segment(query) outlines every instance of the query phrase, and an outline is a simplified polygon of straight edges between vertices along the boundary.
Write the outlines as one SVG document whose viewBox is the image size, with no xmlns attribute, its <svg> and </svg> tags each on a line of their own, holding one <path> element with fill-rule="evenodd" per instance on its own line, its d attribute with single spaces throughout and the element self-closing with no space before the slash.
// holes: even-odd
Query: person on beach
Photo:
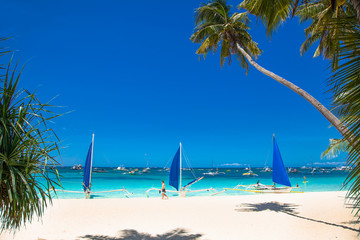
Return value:
<svg viewBox="0 0 360 240">
<path fill-rule="evenodd" d="M 162 182 L 162 186 L 161 191 L 162 195 L 162 199 L 164 199 L 165 196 L 167 200 L 168 198 L 167 194 L 166 196 L 165 184 L 163 180 Z"/>
</svg>

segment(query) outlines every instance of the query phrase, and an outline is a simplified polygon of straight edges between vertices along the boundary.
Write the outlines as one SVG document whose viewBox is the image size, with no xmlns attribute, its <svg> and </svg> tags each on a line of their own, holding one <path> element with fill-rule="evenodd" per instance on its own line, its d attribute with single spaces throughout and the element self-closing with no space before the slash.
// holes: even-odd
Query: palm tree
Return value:
<svg viewBox="0 0 360 240">
<path fill-rule="evenodd" d="M 48 201 L 51 203 L 52 198 L 51 193 L 51 189 L 60 185 L 59 175 L 56 169 L 57 163 L 55 158 L 58 153 L 57 139 L 52 130 L 47 124 L 49 120 L 57 116 L 48 110 L 49 104 L 41 104 L 34 94 L 32 94 L 25 90 L 18 90 L 18 85 L 21 71 L 17 73 L 16 65 L 12 70 L 10 61 L 5 72 L 0 90 L 0 201 L 1 205 L 0 209 L 1 229 L 15 230 L 22 226 L 23 224 L 32 220 L 34 216 L 40 217 L 43 213 Z"/>
<path fill-rule="evenodd" d="M 251 55 L 257 57 L 261 52 L 247 31 L 249 29 L 248 24 L 249 21 L 246 13 L 235 13 L 230 17 L 230 7 L 226 5 L 226 0 L 214 0 L 207 4 L 203 4 L 196 10 L 195 19 L 195 23 L 196 25 L 194 34 L 189 38 L 195 43 L 202 43 L 196 53 L 205 55 L 211 50 L 216 51 L 219 45 L 221 45 L 220 60 L 222 66 L 224 59 L 231 57 L 231 54 L 235 54 L 240 60 L 241 65 L 246 68 L 249 66 L 245 63 L 245 59 L 258 70 L 264 74 L 270 77 L 289 88 L 304 98 L 309 102 L 344 136 L 347 134 L 347 130 L 337 117 L 335 117 L 329 110 L 313 97 L 301 88 L 261 66 L 254 61 Z"/>
</svg>

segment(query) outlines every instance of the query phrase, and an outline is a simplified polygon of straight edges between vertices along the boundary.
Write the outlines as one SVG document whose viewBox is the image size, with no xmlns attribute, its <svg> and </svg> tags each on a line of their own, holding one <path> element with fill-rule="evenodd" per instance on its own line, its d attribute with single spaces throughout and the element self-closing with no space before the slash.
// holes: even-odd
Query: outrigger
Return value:
<svg viewBox="0 0 360 240">
<path fill-rule="evenodd" d="M 190 190 L 189 187 L 195 183 L 203 179 L 205 177 L 204 176 L 197 178 L 195 176 L 194 172 L 192 171 L 193 175 L 195 179 L 191 181 L 184 186 L 182 186 L 182 145 L 180 142 L 180 145 L 173 159 L 170 170 L 169 179 L 169 185 L 175 188 L 177 190 L 165 190 L 168 192 L 172 192 L 177 193 L 182 197 L 186 197 L 186 194 L 190 192 L 200 192 L 211 191 L 216 192 L 216 190 L 212 188 L 196 190 Z M 162 190 L 158 188 L 151 188 L 146 191 L 146 196 L 149 197 L 149 192 L 154 190 L 158 191 Z M 191 170 L 190 166 L 189 167 Z"/>
<path fill-rule="evenodd" d="M 241 191 L 259 193 L 304 193 L 298 186 L 292 187 L 281 156 L 277 143 L 275 139 L 275 135 L 273 135 L 273 172 L 272 179 L 274 183 L 273 185 L 267 185 L 261 184 L 258 180 L 257 184 L 247 185 L 243 185 L 239 184 L 233 188 L 224 188 L 224 191 Z M 286 187 L 277 187 L 276 184 L 280 184 Z"/>
</svg>

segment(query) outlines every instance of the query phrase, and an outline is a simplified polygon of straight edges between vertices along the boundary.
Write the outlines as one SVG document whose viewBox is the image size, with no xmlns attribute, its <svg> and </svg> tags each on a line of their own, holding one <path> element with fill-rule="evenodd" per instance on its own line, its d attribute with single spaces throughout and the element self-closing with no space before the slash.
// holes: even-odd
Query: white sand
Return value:
<svg viewBox="0 0 360 240">
<path fill-rule="evenodd" d="M 193 239 L 296 239 L 306 240 L 311 239 L 356 239 L 360 225 L 355 225 L 350 206 L 344 203 L 345 192 L 319 192 L 315 193 L 289 194 L 258 194 L 242 196 L 227 196 L 176 198 L 172 198 L 168 200 L 140 198 L 126 199 L 91 199 L 55 200 L 52 206 L 47 208 L 42 222 L 35 221 L 14 235 L 1 234 L 0 239 L 16 239 L 20 240 L 29 239 L 85 239 L 100 240 L 141 239 L 145 240 L 162 239 L 188 240 Z"/>
</svg>

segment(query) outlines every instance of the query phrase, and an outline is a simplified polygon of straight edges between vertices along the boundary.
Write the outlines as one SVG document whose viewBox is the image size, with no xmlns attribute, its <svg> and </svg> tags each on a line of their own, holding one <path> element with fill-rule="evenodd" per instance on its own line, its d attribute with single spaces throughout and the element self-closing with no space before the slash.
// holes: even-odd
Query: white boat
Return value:
<svg viewBox="0 0 360 240">
<path fill-rule="evenodd" d="M 116 170 L 121 171 L 129 171 L 122 165 L 121 165 L 117 167 Z"/>
<path fill-rule="evenodd" d="M 147 163 L 146 168 L 145 167 L 142 171 L 142 173 L 149 173 L 150 172 L 149 163 L 149 159 L 147 159 Z M 146 158 L 146 153 L 145 156 Z"/>
<path fill-rule="evenodd" d="M 273 175 L 272 179 L 275 185 L 267 185 L 261 184 L 258 180 L 258 184 L 246 185 L 238 185 L 233 188 L 224 188 L 224 191 L 232 190 L 235 191 L 242 191 L 258 193 L 285 193 L 304 192 L 300 188 L 296 187 L 292 187 L 289 179 L 283 162 L 280 153 L 279 149 L 274 136 L 273 137 Z M 286 187 L 277 187 L 276 184 L 280 184 Z"/>
<path fill-rule="evenodd" d="M 202 174 L 204 175 L 213 176 L 221 174 L 225 174 L 225 172 L 219 172 L 219 171 L 217 168 L 216 171 L 212 172 L 210 171 Z"/>
<path fill-rule="evenodd" d="M 212 176 L 218 175 L 221 174 L 225 174 L 225 172 L 219 172 L 218 168 L 216 168 L 216 171 L 213 171 L 213 162 L 212 160 L 212 168 L 211 169 L 212 171 L 211 171 L 204 173 L 203 174 L 203 175 Z"/>
<path fill-rule="evenodd" d="M 191 168 L 189 168 L 193 174 L 194 178 L 194 180 L 190 181 L 190 182 L 183 186 L 182 177 L 183 166 L 182 165 L 183 158 L 182 147 L 181 142 L 180 145 L 174 157 L 170 168 L 169 179 L 169 185 L 176 189 L 174 190 L 166 190 L 166 192 L 169 192 L 178 193 L 178 195 L 182 197 L 186 197 L 187 193 L 194 192 L 201 192 L 210 191 L 217 192 L 212 188 L 196 190 L 190 190 L 190 186 L 204 178 L 204 176 L 197 178 L 196 178 L 194 173 Z M 146 196 L 149 197 L 149 193 L 154 190 L 157 191 L 161 191 L 161 189 L 157 188 L 151 188 L 146 191 Z"/>
<path fill-rule="evenodd" d="M 82 170 L 82 165 L 80 164 L 76 165 L 76 164 L 70 169 L 75 170 Z"/>
<path fill-rule="evenodd" d="M 264 169 L 260 172 L 272 172 L 272 169 L 268 167 L 264 167 Z"/>
<path fill-rule="evenodd" d="M 260 171 L 263 172 L 272 172 L 272 169 L 267 166 L 268 157 L 267 159 L 266 157 L 266 159 L 263 170 Z"/>
<path fill-rule="evenodd" d="M 142 171 L 142 173 L 149 173 L 150 169 L 148 166 L 146 169 L 145 167 Z"/>
<path fill-rule="evenodd" d="M 349 166 L 340 166 L 338 167 L 337 167 L 331 170 L 334 171 L 349 171 L 353 169 Z"/>
</svg>

